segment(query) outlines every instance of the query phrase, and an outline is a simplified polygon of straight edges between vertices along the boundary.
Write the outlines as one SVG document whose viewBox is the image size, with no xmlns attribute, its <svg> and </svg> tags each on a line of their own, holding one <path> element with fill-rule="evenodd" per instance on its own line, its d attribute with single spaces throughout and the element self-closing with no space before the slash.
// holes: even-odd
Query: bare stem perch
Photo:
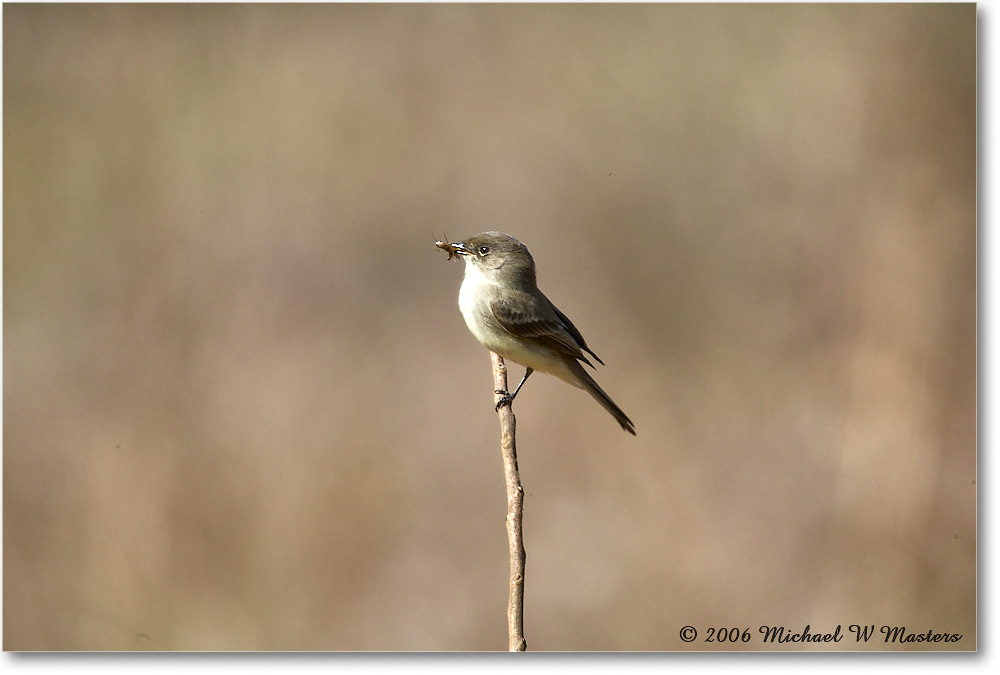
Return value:
<svg viewBox="0 0 1000 675">
<path fill-rule="evenodd" d="M 506 517 L 509 546 L 510 569 L 509 584 L 508 625 L 509 651 L 526 651 L 526 643 L 523 633 L 523 606 L 525 563 L 526 558 L 522 537 L 523 491 L 519 477 L 516 454 L 515 437 L 515 419 L 510 404 L 499 406 L 498 413 L 501 425 L 501 448 L 504 467 L 507 496 L 508 512 Z M 507 392 L 507 376 L 504 361 L 498 354 L 491 353 L 495 391 Z M 504 393 L 495 393 L 495 402 L 499 403 Z"/>
</svg>

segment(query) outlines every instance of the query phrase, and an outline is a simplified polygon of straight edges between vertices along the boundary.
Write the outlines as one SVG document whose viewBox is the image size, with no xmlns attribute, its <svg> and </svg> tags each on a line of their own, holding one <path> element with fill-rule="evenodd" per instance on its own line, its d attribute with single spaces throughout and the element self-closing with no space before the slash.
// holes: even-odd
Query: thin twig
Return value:
<svg viewBox="0 0 1000 675">
<path fill-rule="evenodd" d="M 526 651 L 526 643 L 523 632 L 523 607 L 525 564 L 526 557 L 522 537 L 523 491 L 519 478 L 516 454 L 515 437 L 515 419 L 510 404 L 499 406 L 498 413 L 501 425 L 501 448 L 503 460 L 507 495 L 508 511 L 506 520 L 508 536 L 510 565 L 508 619 L 509 651 Z M 502 393 L 495 393 L 495 402 L 498 403 L 507 391 L 507 376 L 504 361 L 499 355 L 491 352 L 495 390 Z"/>
</svg>

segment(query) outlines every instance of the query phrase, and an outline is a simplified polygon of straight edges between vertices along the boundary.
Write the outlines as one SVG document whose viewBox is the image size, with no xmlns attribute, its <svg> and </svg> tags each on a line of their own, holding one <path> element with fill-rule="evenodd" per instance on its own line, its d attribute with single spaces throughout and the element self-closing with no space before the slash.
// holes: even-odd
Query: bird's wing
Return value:
<svg viewBox="0 0 1000 675">
<path fill-rule="evenodd" d="M 577 343 L 581 349 L 585 351 L 595 358 L 600 364 L 605 365 L 603 361 L 587 345 L 582 335 L 569 318 L 550 302 L 548 302 L 558 317 L 563 323 L 567 331 Z"/>
<path fill-rule="evenodd" d="M 562 321 L 562 315 L 548 302 L 548 306 L 555 312 L 546 312 L 540 319 L 539 312 L 528 312 L 519 310 L 503 299 L 490 302 L 491 312 L 502 327 L 517 337 L 546 347 L 591 365 L 585 356 L 574 334 L 580 335 L 570 323 Z"/>
</svg>

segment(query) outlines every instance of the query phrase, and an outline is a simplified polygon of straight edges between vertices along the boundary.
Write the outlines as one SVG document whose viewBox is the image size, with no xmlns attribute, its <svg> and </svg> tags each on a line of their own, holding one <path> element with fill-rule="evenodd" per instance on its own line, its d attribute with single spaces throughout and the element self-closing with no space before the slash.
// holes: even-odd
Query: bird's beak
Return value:
<svg viewBox="0 0 1000 675">
<path fill-rule="evenodd" d="M 436 247 L 448 253 L 448 260 L 451 260 L 456 254 L 461 255 L 471 255 L 474 253 L 463 243 L 449 243 L 442 241 L 436 241 L 435 243 Z"/>
</svg>

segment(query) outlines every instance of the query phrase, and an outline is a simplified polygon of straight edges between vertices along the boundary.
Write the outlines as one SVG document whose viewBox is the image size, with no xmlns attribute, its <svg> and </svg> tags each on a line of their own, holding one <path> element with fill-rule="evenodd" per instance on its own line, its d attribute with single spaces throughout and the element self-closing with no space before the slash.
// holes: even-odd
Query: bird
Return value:
<svg viewBox="0 0 1000 675">
<path fill-rule="evenodd" d="M 596 369 L 586 355 L 604 365 L 569 318 L 555 306 L 537 286 L 535 263 L 526 246 L 513 236 L 498 231 L 489 231 L 472 236 L 461 242 L 436 241 L 436 246 L 449 254 L 448 259 L 458 256 L 465 261 L 465 272 L 459 295 L 459 307 L 470 332 L 487 349 L 526 368 L 525 374 L 512 394 L 498 391 L 503 396 L 495 406 L 510 405 L 530 375 L 536 370 L 547 373 L 586 391 L 611 414 L 626 432 L 636 435 L 634 423 L 597 383 L 581 364 Z"/>
</svg>

